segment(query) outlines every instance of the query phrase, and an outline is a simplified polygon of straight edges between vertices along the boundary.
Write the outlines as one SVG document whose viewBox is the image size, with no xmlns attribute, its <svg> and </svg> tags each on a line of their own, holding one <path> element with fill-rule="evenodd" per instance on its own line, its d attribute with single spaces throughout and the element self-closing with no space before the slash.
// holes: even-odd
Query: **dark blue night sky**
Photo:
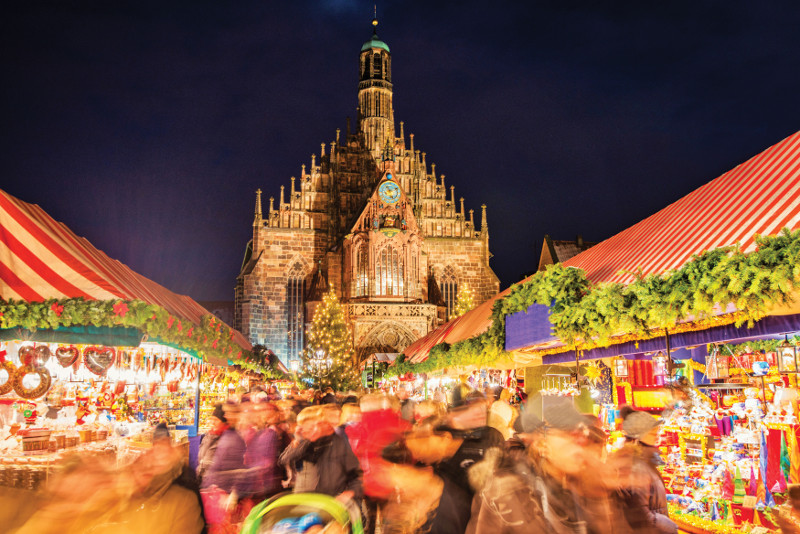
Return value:
<svg viewBox="0 0 800 534">
<path fill-rule="evenodd" d="M 446 2 L 422 0 L 379 3 L 379 35 L 392 49 L 395 117 L 446 179 L 476 212 L 487 203 L 494 267 L 504 287 L 536 267 L 544 233 L 560 239 L 602 240 L 633 224 L 800 129 L 800 9 L 795 2 L 610 1 Z M 2 129 L 0 141 L 0 187 L 26 201 L 36 203 L 110 255 L 173 290 L 201 300 L 230 300 L 251 228 L 256 188 L 275 198 L 292 175 L 355 114 L 358 52 L 371 33 L 372 3 L 339 1 L 196 1 L 59 3 L 19 1 L 2 16 Z"/>
</svg>

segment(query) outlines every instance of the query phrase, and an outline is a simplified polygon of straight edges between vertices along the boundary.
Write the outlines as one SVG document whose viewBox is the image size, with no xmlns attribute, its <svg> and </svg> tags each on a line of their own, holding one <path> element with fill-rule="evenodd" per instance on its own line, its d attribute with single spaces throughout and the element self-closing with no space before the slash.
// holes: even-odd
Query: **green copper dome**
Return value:
<svg viewBox="0 0 800 534">
<path fill-rule="evenodd" d="M 390 54 L 390 51 L 388 45 L 377 37 L 377 35 L 373 35 L 372 39 L 364 43 L 361 49 L 362 52 L 368 50 L 372 48 L 380 48 L 384 50 Z"/>
</svg>

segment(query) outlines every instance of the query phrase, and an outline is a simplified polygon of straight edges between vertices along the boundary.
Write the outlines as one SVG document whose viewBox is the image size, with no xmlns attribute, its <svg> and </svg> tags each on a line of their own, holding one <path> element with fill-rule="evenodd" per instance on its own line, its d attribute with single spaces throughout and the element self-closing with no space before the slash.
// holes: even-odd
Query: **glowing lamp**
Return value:
<svg viewBox="0 0 800 534">
<path fill-rule="evenodd" d="M 777 347 L 778 361 L 778 371 L 782 374 L 798 373 L 797 349 L 795 345 L 789 342 L 787 334 L 785 339 L 786 340 Z"/>
<path fill-rule="evenodd" d="M 710 379 L 724 379 L 730 376 L 729 370 L 730 358 L 731 357 L 721 354 L 718 346 L 714 345 L 706 360 L 706 376 Z"/>
<path fill-rule="evenodd" d="M 621 357 L 614 360 L 614 369 L 616 377 L 629 377 L 629 372 L 628 362 L 625 358 Z"/>
</svg>

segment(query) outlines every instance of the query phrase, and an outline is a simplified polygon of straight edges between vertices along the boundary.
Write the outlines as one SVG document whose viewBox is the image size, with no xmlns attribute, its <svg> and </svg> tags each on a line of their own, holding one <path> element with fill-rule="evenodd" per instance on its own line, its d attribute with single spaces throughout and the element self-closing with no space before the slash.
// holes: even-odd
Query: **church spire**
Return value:
<svg viewBox="0 0 800 534">
<path fill-rule="evenodd" d="M 262 214 L 262 210 L 261 197 L 262 191 L 259 187 L 256 192 L 256 197 L 255 214 L 253 226 L 260 226 L 263 217 Z"/>
<path fill-rule="evenodd" d="M 391 56 L 389 46 L 377 36 L 377 16 L 375 11 L 375 17 L 372 21 L 373 30 L 372 37 L 362 45 L 359 59 L 358 114 L 358 128 L 364 135 L 368 148 L 372 151 L 373 157 L 380 160 L 387 139 L 394 145 L 395 137 L 394 119 L 392 102 L 391 63 Z"/>
</svg>

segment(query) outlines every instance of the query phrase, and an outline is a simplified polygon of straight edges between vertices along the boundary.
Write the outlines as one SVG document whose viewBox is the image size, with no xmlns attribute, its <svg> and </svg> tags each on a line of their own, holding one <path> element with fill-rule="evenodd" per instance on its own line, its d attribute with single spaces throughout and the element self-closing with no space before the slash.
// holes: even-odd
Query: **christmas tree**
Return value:
<svg viewBox="0 0 800 534">
<path fill-rule="evenodd" d="M 345 391 L 357 388 L 360 382 L 353 351 L 351 330 L 344 315 L 344 311 L 333 290 L 329 290 L 317 307 L 308 334 L 306 347 L 303 352 L 303 370 L 301 378 L 312 383 L 319 389 L 330 387 L 337 391 Z"/>
<path fill-rule="evenodd" d="M 454 307 L 453 312 L 449 319 L 453 319 L 462 315 L 463 315 L 474 307 L 474 296 L 473 292 L 466 283 L 459 286 L 456 303 Z"/>
</svg>

